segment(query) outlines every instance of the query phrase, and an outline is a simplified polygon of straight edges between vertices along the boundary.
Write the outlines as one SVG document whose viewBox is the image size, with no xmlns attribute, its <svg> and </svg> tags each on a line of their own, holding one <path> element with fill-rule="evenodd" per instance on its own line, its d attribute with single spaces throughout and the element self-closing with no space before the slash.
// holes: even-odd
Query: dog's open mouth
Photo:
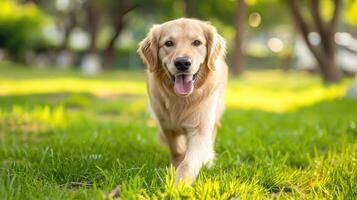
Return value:
<svg viewBox="0 0 357 200">
<path fill-rule="evenodd" d="M 173 76 L 172 75 L 172 79 L 174 84 L 174 91 L 178 94 L 184 96 L 189 95 L 193 90 L 195 81 L 197 74 L 177 74 Z"/>
</svg>

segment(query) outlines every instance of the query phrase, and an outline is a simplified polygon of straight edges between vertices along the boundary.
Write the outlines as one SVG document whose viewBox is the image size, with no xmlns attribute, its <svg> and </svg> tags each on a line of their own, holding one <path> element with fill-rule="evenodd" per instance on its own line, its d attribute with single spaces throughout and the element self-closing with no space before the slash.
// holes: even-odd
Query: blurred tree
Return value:
<svg viewBox="0 0 357 200">
<path fill-rule="evenodd" d="M 234 74 L 238 74 L 242 73 L 245 58 L 243 50 L 243 41 L 245 25 L 247 12 L 247 5 L 245 1 L 246 0 L 237 0 L 237 3 L 235 13 L 235 17 L 234 15 L 235 21 L 234 25 L 235 27 L 234 50 L 233 53 L 233 62 L 232 71 Z"/>
<path fill-rule="evenodd" d="M 89 46 L 87 50 L 87 53 L 93 54 L 97 54 L 97 45 L 96 47 L 98 33 L 100 26 L 100 21 L 102 16 L 101 16 L 103 8 L 101 3 L 95 0 L 87 0 L 84 5 L 84 7 L 86 14 L 86 22 L 90 37 L 90 41 Z"/>
<path fill-rule="evenodd" d="M 14 1 L 8 0 L 1 0 L 0 3 L 0 48 L 3 48 L 7 50 L 10 57 L 15 60 L 23 60 L 25 55 L 26 51 L 32 48 L 36 47 L 37 44 L 41 42 L 41 31 L 44 23 L 46 19 L 46 17 L 34 4 L 30 3 L 23 5 L 18 4 Z"/>
<path fill-rule="evenodd" d="M 82 4 L 81 5 L 81 0 L 74 0 L 70 1 L 64 6 L 57 7 L 56 5 L 56 1 L 38 0 L 21 0 L 18 2 L 27 3 L 32 3 L 36 4 L 39 8 L 45 12 L 54 16 L 55 23 L 62 31 L 63 29 L 63 38 L 60 45 L 58 49 L 61 51 L 67 50 L 69 38 L 71 34 L 73 29 L 77 26 L 77 16 Z"/>
<path fill-rule="evenodd" d="M 192 1 L 188 0 L 183 0 L 184 7 L 184 11 L 185 17 L 195 17 L 197 16 L 197 12 L 196 14 L 194 6 L 192 6 Z"/>
<path fill-rule="evenodd" d="M 292 13 L 293 18 L 307 46 L 310 50 L 314 56 L 318 64 L 321 74 L 325 83 L 331 83 L 339 81 L 341 77 L 342 73 L 336 65 L 336 55 L 335 57 L 336 49 L 336 44 L 334 38 L 335 34 L 337 31 L 340 18 L 342 0 L 333 0 L 334 6 L 332 16 L 329 21 L 325 22 L 322 17 L 320 11 L 320 0 L 310 0 L 310 10 L 312 17 L 313 23 L 320 38 L 320 42 L 316 47 L 309 39 L 309 34 L 311 33 L 311 29 L 308 25 L 307 20 L 303 17 L 299 3 L 301 1 L 293 0 L 288 0 L 287 2 L 290 9 Z"/>
<path fill-rule="evenodd" d="M 83 58 L 82 57 L 81 66 L 82 72 L 87 75 L 92 75 L 97 73 L 101 68 L 102 67 L 100 59 L 98 52 L 97 43 L 98 34 L 100 29 L 100 23 L 102 19 L 102 14 L 104 9 L 102 3 L 98 1 L 94 0 L 88 0 L 84 3 L 83 7 L 86 14 L 86 24 L 89 34 L 89 45 Z"/>
<path fill-rule="evenodd" d="M 113 32 L 106 47 L 105 46 L 104 55 L 104 67 L 108 67 L 106 68 L 112 67 L 115 47 L 115 43 L 117 39 L 120 35 L 126 24 L 125 17 L 128 13 L 138 7 L 138 3 L 126 0 L 117 0 L 115 1 L 109 1 L 107 7 L 108 12 L 106 12 L 110 14 L 111 24 L 112 28 L 113 26 Z"/>
<path fill-rule="evenodd" d="M 130 19 L 126 16 L 136 10 L 136 14 L 141 15 L 141 17 L 146 17 L 145 14 L 147 12 L 151 15 L 160 18 L 169 19 L 178 16 L 175 8 L 175 0 L 154 0 L 150 1 L 144 0 L 107 0 L 102 2 L 105 6 L 106 15 L 109 19 L 109 23 L 113 30 L 108 42 L 104 50 L 104 67 L 109 68 L 113 67 L 113 62 L 115 51 L 115 45 L 122 32 L 128 25 Z"/>
<path fill-rule="evenodd" d="M 287 10 L 279 0 L 223 0 L 219 1 L 215 0 L 199 0 L 195 1 L 183 0 L 184 4 L 185 15 L 191 17 L 196 17 L 203 20 L 208 20 L 214 23 L 219 30 L 221 34 L 223 34 L 228 42 L 228 49 L 231 54 L 229 53 L 230 68 L 233 73 L 237 74 L 241 73 L 244 69 L 247 53 L 243 42 L 253 36 L 260 37 L 258 33 L 265 32 L 269 32 L 277 26 L 283 24 L 289 24 L 289 22 L 285 16 L 289 14 Z M 258 14 L 259 18 L 259 23 L 255 26 L 248 26 L 248 17 L 253 13 Z"/>
<path fill-rule="evenodd" d="M 60 45 L 60 50 L 62 51 L 67 50 L 70 36 L 75 27 L 78 25 L 77 15 L 81 8 L 82 4 L 80 0 L 72 0 L 66 10 L 61 10 L 59 14 L 60 19 L 61 19 L 63 31 L 64 31 L 64 34 L 62 42 Z"/>
</svg>

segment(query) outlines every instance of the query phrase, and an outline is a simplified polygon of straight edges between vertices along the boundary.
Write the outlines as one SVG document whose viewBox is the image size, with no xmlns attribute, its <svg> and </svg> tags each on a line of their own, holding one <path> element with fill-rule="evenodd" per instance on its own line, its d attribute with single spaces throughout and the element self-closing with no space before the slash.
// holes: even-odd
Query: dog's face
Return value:
<svg viewBox="0 0 357 200">
<path fill-rule="evenodd" d="M 174 91 L 180 95 L 187 95 L 192 93 L 197 74 L 201 66 L 204 62 L 207 54 L 207 50 L 206 46 L 207 42 L 202 28 L 199 23 L 183 23 L 180 25 L 173 23 L 164 24 L 161 28 L 161 37 L 159 41 L 159 58 L 162 62 L 162 66 L 166 68 L 169 73 L 174 84 Z"/>
<path fill-rule="evenodd" d="M 198 20 L 190 19 L 178 19 L 159 25 L 154 25 L 148 34 L 148 35 L 141 43 L 138 51 L 141 57 L 148 66 L 151 73 L 155 73 L 159 67 L 162 67 L 166 74 L 166 78 L 170 79 L 173 84 L 173 91 L 180 96 L 188 96 L 193 92 L 196 80 L 203 67 L 206 67 L 210 70 L 215 71 L 215 60 L 222 54 L 224 54 L 224 41 L 217 33 L 214 27 L 207 23 Z"/>
</svg>

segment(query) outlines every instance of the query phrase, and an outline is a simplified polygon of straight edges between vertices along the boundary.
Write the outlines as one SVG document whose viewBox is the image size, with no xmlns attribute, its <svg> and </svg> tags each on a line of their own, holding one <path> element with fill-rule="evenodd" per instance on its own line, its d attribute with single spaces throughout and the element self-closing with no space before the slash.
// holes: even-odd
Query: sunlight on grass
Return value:
<svg viewBox="0 0 357 200">
<path fill-rule="evenodd" d="M 30 94 L 53 93 L 61 93 L 65 92 L 78 93 L 90 93 L 97 96 L 102 97 L 119 94 L 144 94 L 146 90 L 145 83 L 144 81 L 140 82 L 135 82 L 115 80 L 101 80 L 78 78 L 42 78 L 40 79 L 11 80 L 0 81 L 0 95 L 25 95 Z"/>
<path fill-rule="evenodd" d="M 33 133 L 46 132 L 49 128 L 60 127 L 64 127 L 65 125 L 64 107 L 61 105 L 51 108 L 48 106 L 35 106 L 34 108 L 28 109 L 24 107 L 15 104 L 10 112 L 2 112 L 0 109 L 0 128 L 9 130 L 9 132 L 19 132 L 17 131 L 24 132 L 29 133 L 29 132 Z"/>
<path fill-rule="evenodd" d="M 311 105 L 324 100 L 330 100 L 342 97 L 350 84 L 350 81 L 344 81 L 340 84 L 328 86 L 324 86 L 318 77 L 312 76 L 305 74 L 284 74 L 278 71 L 270 71 L 256 72 L 252 71 L 244 74 L 244 76 L 238 79 L 231 79 L 228 85 L 225 100 L 228 108 L 255 109 L 273 112 L 281 112 L 292 111 L 302 107 Z M 138 81 L 123 80 L 111 78 L 103 80 L 92 78 L 78 78 L 70 77 L 22 79 L 18 80 L 11 79 L 7 79 L 0 81 L 0 95 L 4 96 L 17 95 L 67 93 L 88 93 L 100 98 L 109 98 L 121 95 L 138 95 L 142 96 L 146 95 L 146 90 L 145 75 L 142 73 L 142 79 Z"/>
<path fill-rule="evenodd" d="M 344 81 L 339 84 L 327 86 L 323 85 L 318 77 L 301 74 L 284 74 L 278 71 L 265 71 L 263 72 L 247 72 L 242 78 L 231 80 L 229 84 L 225 98 L 225 100 L 227 107 L 245 109 L 254 109 L 272 112 L 280 112 L 293 111 L 301 107 L 307 106 L 326 100 L 331 100 L 343 97 L 351 81 Z"/>
</svg>

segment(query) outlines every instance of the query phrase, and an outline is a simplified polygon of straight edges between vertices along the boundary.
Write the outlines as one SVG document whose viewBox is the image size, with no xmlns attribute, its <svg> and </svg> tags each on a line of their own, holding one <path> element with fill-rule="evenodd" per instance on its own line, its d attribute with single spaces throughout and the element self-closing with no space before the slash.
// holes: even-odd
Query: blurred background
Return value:
<svg viewBox="0 0 357 200">
<path fill-rule="evenodd" d="M 181 17 L 191 17 L 210 21 L 227 41 L 227 61 L 230 67 L 231 80 L 226 99 L 228 106 L 243 108 L 255 108 L 278 112 L 313 104 L 320 101 L 347 96 L 355 98 L 357 93 L 357 0 L 308 0 L 304 1 L 292 0 L 197 0 L 193 1 L 185 0 L 101 0 L 0 0 L 0 95 L 8 97 L 11 102 L 12 95 L 57 93 L 55 104 L 62 104 L 63 100 L 59 96 L 75 94 L 89 94 L 99 98 L 116 96 L 117 100 L 123 100 L 122 95 L 139 95 L 142 101 L 145 93 L 145 67 L 136 52 L 139 43 L 146 35 L 152 25 Z M 86 101 L 87 96 L 78 101 Z M 53 100 L 47 100 L 46 105 Z"/>
<path fill-rule="evenodd" d="M 154 24 L 181 17 L 192 17 L 211 21 L 228 42 L 228 60 L 232 74 L 240 74 L 247 69 L 263 70 L 268 69 L 277 69 L 285 71 L 294 70 L 301 70 L 320 73 L 323 80 L 327 83 L 339 81 L 343 75 L 353 75 L 357 70 L 357 0 L 320 0 L 302 1 L 290 0 L 286 1 L 278 0 L 197 0 L 193 1 L 187 0 L 100 0 L 0 0 L 0 61 L 7 61 L 45 68 L 80 68 L 84 74 L 94 74 L 101 70 L 112 69 L 134 70 L 145 68 L 136 53 L 138 42 L 144 38 L 150 27 Z"/>
<path fill-rule="evenodd" d="M 180 198 L 193 199 L 292 199 L 355 199 L 357 188 L 357 99 L 357 0 L 0 0 L 0 199 L 102 199 L 103 195 L 122 184 L 122 199 L 176 199 Z M 139 42 L 145 37 L 151 26 L 180 17 L 192 17 L 210 21 L 227 41 L 227 59 L 230 69 L 230 75 L 225 97 L 226 109 L 216 142 L 217 162 L 215 169 L 200 176 L 196 189 L 189 189 L 191 198 L 185 190 L 181 196 L 173 196 L 174 185 L 167 175 L 168 153 L 166 148 L 159 146 L 155 136 L 159 128 L 148 112 L 148 100 L 146 92 L 146 69 L 136 52 Z"/>
</svg>

